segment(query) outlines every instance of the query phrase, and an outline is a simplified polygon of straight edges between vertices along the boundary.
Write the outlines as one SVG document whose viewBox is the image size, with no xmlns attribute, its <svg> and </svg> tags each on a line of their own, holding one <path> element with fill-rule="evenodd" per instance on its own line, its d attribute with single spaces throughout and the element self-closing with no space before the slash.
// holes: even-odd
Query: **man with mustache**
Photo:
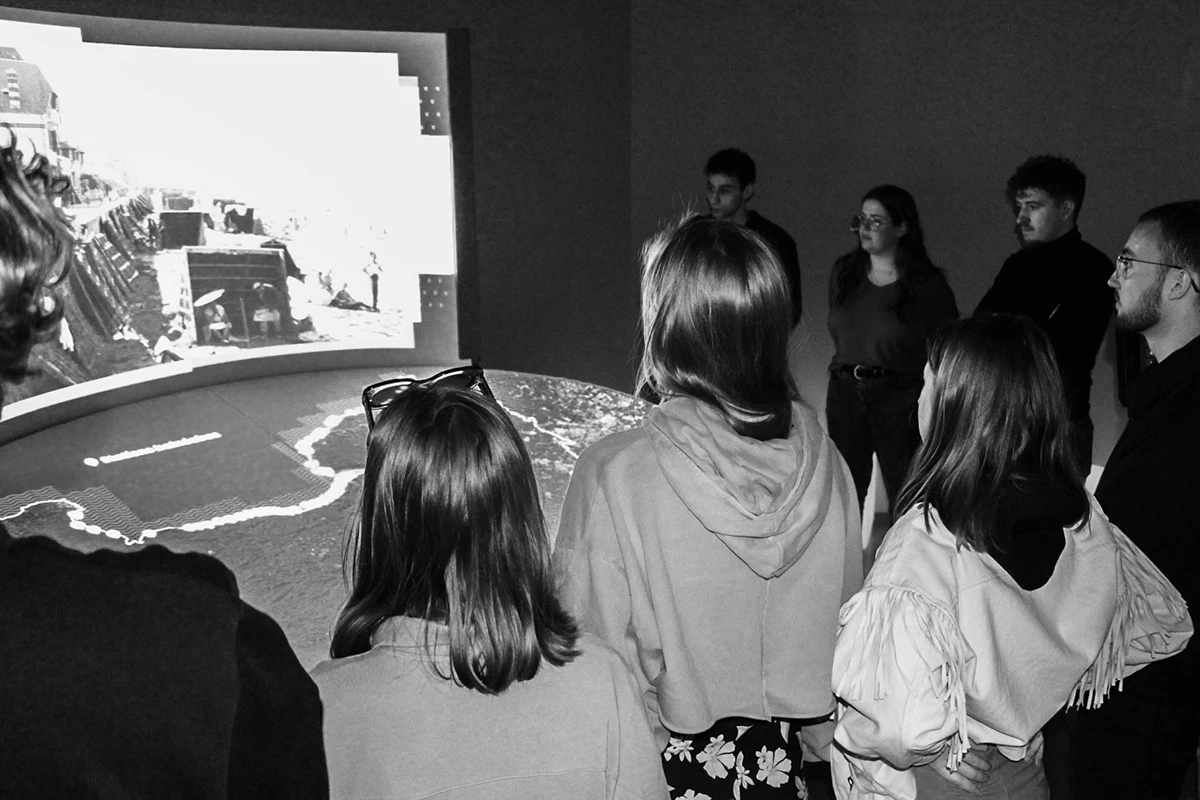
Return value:
<svg viewBox="0 0 1200 800">
<path fill-rule="evenodd" d="M 1179 590 L 1192 610 L 1200 607 L 1200 547 L 1192 498 L 1200 479 L 1200 323 L 1200 199 L 1159 206 L 1143 214 L 1122 249 L 1109 282 L 1115 293 L 1116 327 L 1142 335 L 1155 361 L 1133 384 L 1129 398 L 1129 420 L 1108 461 L 1095 494 L 1109 519 L 1131 538 Z M 1200 646 L 1193 641 L 1181 655 L 1131 676 L 1096 709 L 1081 709 L 1071 713 L 1070 761 L 1073 798 L 1127 798 L 1176 800 L 1200 740 Z"/>
<path fill-rule="evenodd" d="M 975 313 L 1006 312 L 1025 314 L 1041 327 L 1050 337 L 1064 385 L 1072 424 L 1072 443 L 1077 462 L 1085 478 L 1090 471 L 1093 433 L 1090 411 L 1091 372 L 1112 311 L 1112 295 L 1106 284 L 1114 265 L 1102 252 L 1083 240 L 1076 224 L 1086 189 L 1086 176 L 1070 159 L 1049 155 L 1037 155 L 1024 162 L 1008 181 L 1006 195 L 1016 219 L 1015 230 L 1022 248 L 1008 258 Z"/>
</svg>

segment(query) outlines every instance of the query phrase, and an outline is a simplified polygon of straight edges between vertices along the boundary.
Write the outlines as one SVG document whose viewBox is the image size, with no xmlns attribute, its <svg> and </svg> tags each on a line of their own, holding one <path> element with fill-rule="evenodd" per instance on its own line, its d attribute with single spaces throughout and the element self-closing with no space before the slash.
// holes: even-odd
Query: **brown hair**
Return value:
<svg viewBox="0 0 1200 800">
<path fill-rule="evenodd" d="M 345 563 L 352 575 L 350 595 L 335 624 L 331 648 L 334 659 L 369 651 L 374 633 L 388 617 L 403 615 L 447 626 L 451 673 L 443 676 L 473 690 L 494 694 L 536 675 L 543 659 L 556 667 L 571 661 L 578 653 L 576 624 L 559 602 L 551 575 L 549 545 L 530 459 L 514 424 L 495 401 L 471 391 L 435 385 L 408 388 L 383 411 L 370 434 L 359 517 L 346 542 Z"/>
<path fill-rule="evenodd" d="M 697 216 L 650 239 L 643 248 L 642 309 L 643 355 L 639 372 L 639 390 L 648 388 L 664 396 L 689 396 L 706 402 L 719 409 L 737 433 L 762 440 L 787 437 L 791 422 L 791 403 L 796 394 L 787 359 L 792 310 L 787 278 L 772 248 L 754 233 L 738 224 Z"/>
<path fill-rule="evenodd" d="M 905 510 L 924 503 L 926 519 L 934 508 L 960 544 L 985 553 L 990 549 L 1002 486 L 1014 475 L 1018 462 L 1033 463 L 1039 474 L 1067 488 L 1077 499 L 1081 521 L 1088 514 L 1088 498 L 1068 441 L 1070 425 L 1063 387 L 1048 336 L 1025 316 L 992 313 L 950 323 L 935 336 L 929 347 L 929 365 L 933 374 L 929 424 L 895 507 Z"/>
</svg>

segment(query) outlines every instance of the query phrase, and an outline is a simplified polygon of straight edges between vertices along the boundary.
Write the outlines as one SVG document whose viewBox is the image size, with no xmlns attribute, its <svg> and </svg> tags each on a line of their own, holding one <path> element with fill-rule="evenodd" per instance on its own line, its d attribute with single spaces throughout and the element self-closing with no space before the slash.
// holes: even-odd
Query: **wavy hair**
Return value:
<svg viewBox="0 0 1200 800">
<path fill-rule="evenodd" d="M 467 390 L 435 386 L 416 386 L 402 393 L 382 414 L 369 435 L 360 512 L 345 545 L 345 563 L 350 573 L 351 592 L 334 626 L 330 655 L 337 659 L 369 651 L 377 628 L 391 616 L 407 616 L 447 626 L 451 673 L 441 676 L 465 687 L 488 694 L 501 693 L 514 682 L 534 678 L 543 660 L 558 667 L 577 657 L 577 625 L 558 600 L 551 575 L 550 548 L 530 460 L 516 427 L 495 401 Z M 432 662 L 431 628 L 426 627 L 426 648 Z"/>
<path fill-rule="evenodd" d="M 31 350 L 37 344 L 54 337 L 63 314 L 63 304 L 55 289 L 74 264 L 74 235 L 68 220 L 53 201 L 69 192 L 70 182 L 54 174 L 48 161 L 37 154 L 24 165 L 14 137 L 9 130 L 10 142 L 0 148 L 0 404 L 3 400 L 3 382 L 20 380 L 30 373 L 28 362 Z"/>
<path fill-rule="evenodd" d="M 787 360 L 792 311 L 788 280 L 772 248 L 755 233 L 734 223 L 703 217 L 694 217 L 649 239 L 643 248 L 642 311 L 643 352 L 638 379 L 639 394 L 646 389 L 665 397 L 684 396 L 700 399 L 718 409 L 738 434 L 762 440 L 787 437 L 791 424 L 791 404 L 796 395 Z"/>
<path fill-rule="evenodd" d="M 1047 193 L 1058 203 L 1071 199 L 1075 206 L 1074 216 L 1077 218 L 1082 206 L 1086 191 L 1086 176 L 1073 161 L 1064 157 L 1045 154 L 1031 157 L 1020 165 L 1006 183 L 1005 197 L 1010 206 L 1015 203 L 1016 195 L 1027 189 L 1039 189 Z"/>
<path fill-rule="evenodd" d="M 1069 445 L 1070 424 L 1063 387 L 1048 336 L 1025 316 L 998 314 L 973 317 L 948 324 L 931 340 L 928 358 L 933 377 L 928 428 L 895 504 L 903 512 L 923 503 L 926 521 L 934 508 L 959 544 L 988 553 L 995 545 L 993 534 L 1003 488 L 1008 481 L 1022 479 L 1018 465 L 1028 465 L 1039 475 L 1066 488 L 1077 499 L 1080 522 L 1088 515 L 1089 499 Z"/>
<path fill-rule="evenodd" d="M 897 242 L 895 262 L 899 292 L 895 308 L 902 321 L 907 321 L 906 315 L 913 301 L 915 285 L 936 276 L 944 276 L 944 272 L 934 265 L 927 251 L 923 230 L 915 200 L 909 192 L 897 186 L 884 184 L 873 188 L 863 196 L 862 201 L 875 200 L 883 206 L 894 226 L 906 225 L 906 231 Z M 853 250 L 840 257 L 834 265 L 831 299 L 831 306 L 842 306 L 866 279 L 871 256 L 858 245 Z"/>
</svg>

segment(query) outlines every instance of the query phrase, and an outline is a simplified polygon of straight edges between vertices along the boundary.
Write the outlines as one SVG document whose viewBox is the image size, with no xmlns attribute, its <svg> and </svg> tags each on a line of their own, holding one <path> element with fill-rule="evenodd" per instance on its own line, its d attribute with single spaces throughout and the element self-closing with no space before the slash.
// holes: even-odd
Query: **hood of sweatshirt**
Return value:
<svg viewBox="0 0 1200 800">
<path fill-rule="evenodd" d="M 737 434 L 717 409 L 693 398 L 673 398 L 654 408 L 643 423 L 660 465 L 672 489 L 698 520 L 759 576 L 769 578 L 783 573 L 802 555 L 824 522 L 833 494 L 833 480 L 841 464 L 810 407 L 795 403 L 789 438 L 761 441 Z"/>
</svg>

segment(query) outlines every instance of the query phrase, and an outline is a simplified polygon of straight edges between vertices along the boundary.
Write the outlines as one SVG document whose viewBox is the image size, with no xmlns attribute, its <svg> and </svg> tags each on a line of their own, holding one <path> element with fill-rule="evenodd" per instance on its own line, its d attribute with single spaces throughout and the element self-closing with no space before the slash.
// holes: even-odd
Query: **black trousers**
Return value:
<svg viewBox="0 0 1200 800">
<path fill-rule="evenodd" d="M 877 455 L 890 510 L 906 477 L 912 458 L 921 443 L 917 420 L 917 403 L 923 384 L 923 376 L 906 374 L 884 377 L 860 379 L 842 372 L 830 373 L 826 412 L 829 435 L 846 461 L 855 483 L 860 509 L 864 503 L 872 474 L 872 455 Z"/>
</svg>

